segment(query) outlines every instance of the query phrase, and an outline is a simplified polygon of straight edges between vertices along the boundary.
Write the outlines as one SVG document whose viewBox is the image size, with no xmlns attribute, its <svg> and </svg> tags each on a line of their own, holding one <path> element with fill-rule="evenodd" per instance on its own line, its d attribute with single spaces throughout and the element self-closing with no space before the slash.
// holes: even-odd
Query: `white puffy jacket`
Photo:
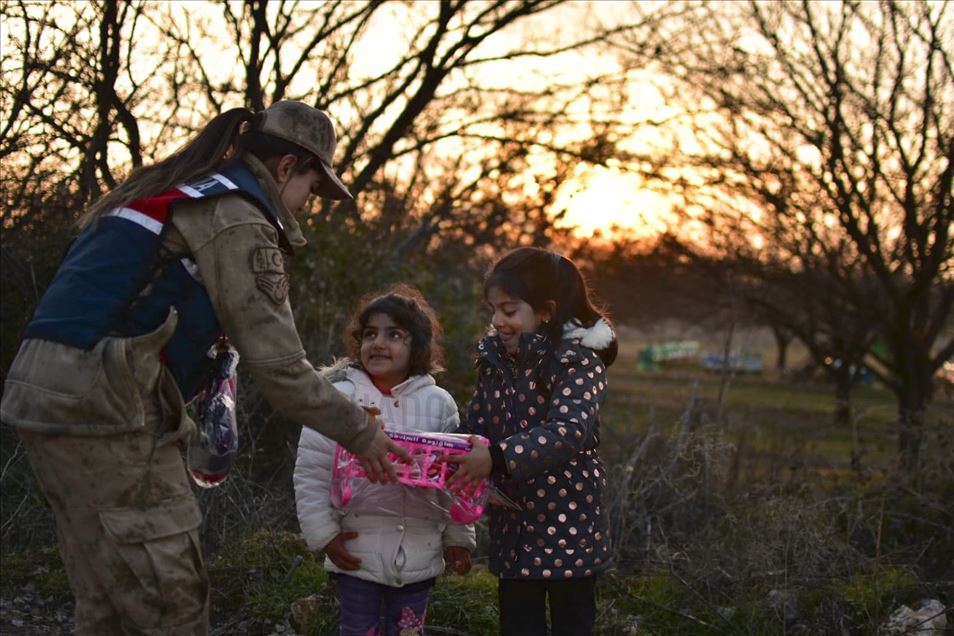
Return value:
<svg viewBox="0 0 954 636">
<path fill-rule="evenodd" d="M 436 502 L 436 493 L 421 489 L 411 489 L 395 484 L 374 484 L 362 482 L 345 510 L 335 508 L 330 499 L 331 468 L 336 445 L 334 441 L 308 428 L 302 428 L 294 476 L 297 510 L 303 535 L 310 549 L 320 550 L 340 532 L 355 532 L 359 535 L 345 544 L 348 551 L 361 559 L 361 569 L 345 572 L 355 577 L 397 587 L 425 580 L 444 573 L 443 547 L 460 546 L 472 551 L 476 546 L 474 526 L 450 523 Z M 363 370 L 353 367 L 335 370 L 345 378 L 333 384 L 337 389 L 363 406 L 379 408 L 385 427 L 406 431 L 431 432 L 453 432 L 459 424 L 458 408 L 449 393 L 437 385 L 431 375 L 412 376 L 392 389 L 391 395 L 382 395 Z M 327 557 L 324 565 L 330 572 L 343 572 Z"/>
</svg>

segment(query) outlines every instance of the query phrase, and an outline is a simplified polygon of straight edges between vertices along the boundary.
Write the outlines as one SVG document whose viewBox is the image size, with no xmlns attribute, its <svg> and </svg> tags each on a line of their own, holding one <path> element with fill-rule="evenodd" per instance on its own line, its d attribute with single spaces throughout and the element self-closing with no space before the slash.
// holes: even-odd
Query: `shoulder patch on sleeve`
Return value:
<svg viewBox="0 0 954 636">
<path fill-rule="evenodd" d="M 267 295 L 275 304 L 282 304 L 288 298 L 289 282 L 285 267 L 285 255 L 278 247 L 268 246 L 261 246 L 252 249 L 250 266 L 255 278 L 257 288 Z"/>
</svg>

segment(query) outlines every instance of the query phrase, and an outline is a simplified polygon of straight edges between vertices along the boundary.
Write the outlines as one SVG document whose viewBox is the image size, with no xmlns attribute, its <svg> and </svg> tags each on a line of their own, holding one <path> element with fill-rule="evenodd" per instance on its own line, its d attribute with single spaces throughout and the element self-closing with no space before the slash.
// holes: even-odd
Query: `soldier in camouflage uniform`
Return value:
<svg viewBox="0 0 954 636">
<path fill-rule="evenodd" d="M 93 205 L 81 221 L 81 230 L 33 317 L 4 386 L 2 421 L 17 427 L 36 476 L 54 512 L 60 549 L 76 600 L 75 627 L 78 634 L 207 634 L 210 591 L 197 534 L 202 518 L 185 471 L 181 449 L 196 429 L 184 408 L 207 376 L 208 348 L 225 334 L 240 353 L 243 365 L 275 409 L 353 450 L 376 477 L 394 472 L 386 453 L 404 453 L 385 436 L 377 419 L 341 394 L 311 366 L 304 353 L 289 303 L 286 258 L 305 243 L 295 216 L 312 194 L 338 199 L 352 198 L 331 167 L 336 141 L 333 125 L 324 113 L 302 103 L 285 101 L 255 115 L 241 108 L 214 118 L 189 144 L 162 162 L 133 173 L 125 183 Z"/>
</svg>

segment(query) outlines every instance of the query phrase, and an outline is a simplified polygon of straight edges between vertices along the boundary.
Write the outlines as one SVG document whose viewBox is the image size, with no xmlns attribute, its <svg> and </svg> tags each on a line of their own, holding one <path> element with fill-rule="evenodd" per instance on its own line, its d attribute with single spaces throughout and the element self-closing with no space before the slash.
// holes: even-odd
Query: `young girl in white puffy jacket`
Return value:
<svg viewBox="0 0 954 636">
<path fill-rule="evenodd" d="M 325 568 L 335 576 L 341 613 L 339 633 L 343 636 L 391 635 L 410 636 L 422 633 L 430 590 L 446 566 L 461 575 L 470 570 L 470 554 L 476 545 L 473 525 L 452 524 L 430 493 L 394 484 L 362 483 L 345 510 L 334 507 L 330 495 L 331 472 L 336 442 L 304 427 L 300 437 L 294 480 L 299 521 L 309 548 L 326 552 Z M 459 423 L 458 407 L 449 393 L 437 386 L 430 372 L 439 368 L 441 353 L 439 342 L 440 328 L 433 311 L 417 289 L 401 284 L 383 295 L 364 297 L 352 319 L 345 338 L 351 358 L 326 371 L 337 389 L 366 408 L 378 408 L 386 427 L 406 431 L 453 432 Z M 382 605 L 384 609 L 384 629 L 379 625 Z"/>
</svg>

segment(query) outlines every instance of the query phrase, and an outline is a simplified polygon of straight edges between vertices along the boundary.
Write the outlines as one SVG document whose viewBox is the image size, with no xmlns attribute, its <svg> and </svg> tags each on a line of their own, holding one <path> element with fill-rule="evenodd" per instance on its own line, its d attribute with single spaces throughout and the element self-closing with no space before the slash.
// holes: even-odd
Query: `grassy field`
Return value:
<svg viewBox="0 0 954 636">
<path fill-rule="evenodd" d="M 705 370 L 694 361 L 661 363 L 659 371 L 639 371 L 637 365 L 639 349 L 655 340 L 632 334 L 622 339 L 618 360 L 610 370 L 610 388 L 601 419 L 608 458 L 613 459 L 613 448 L 651 429 L 664 432 L 676 429 L 689 413 L 694 423 L 717 428 L 739 451 L 740 470 L 755 475 L 775 470 L 779 462 L 788 462 L 789 466 L 824 472 L 844 470 L 863 457 L 869 463 L 881 463 L 893 457 L 896 447 L 896 402 L 892 392 L 874 383 L 857 386 L 852 396 L 852 423 L 848 426 L 835 424 L 836 401 L 832 385 L 819 379 L 797 380 L 780 375 L 774 368 L 774 349 L 759 336 L 742 337 L 764 358 L 766 370 L 758 374 L 723 375 Z M 954 400 L 949 389 L 940 389 L 927 419 L 935 423 L 954 410 Z M 789 368 L 799 368 L 808 362 L 804 351 L 792 346 Z M 718 351 L 722 345 L 717 339 L 703 340 L 702 350 Z"/>
</svg>

